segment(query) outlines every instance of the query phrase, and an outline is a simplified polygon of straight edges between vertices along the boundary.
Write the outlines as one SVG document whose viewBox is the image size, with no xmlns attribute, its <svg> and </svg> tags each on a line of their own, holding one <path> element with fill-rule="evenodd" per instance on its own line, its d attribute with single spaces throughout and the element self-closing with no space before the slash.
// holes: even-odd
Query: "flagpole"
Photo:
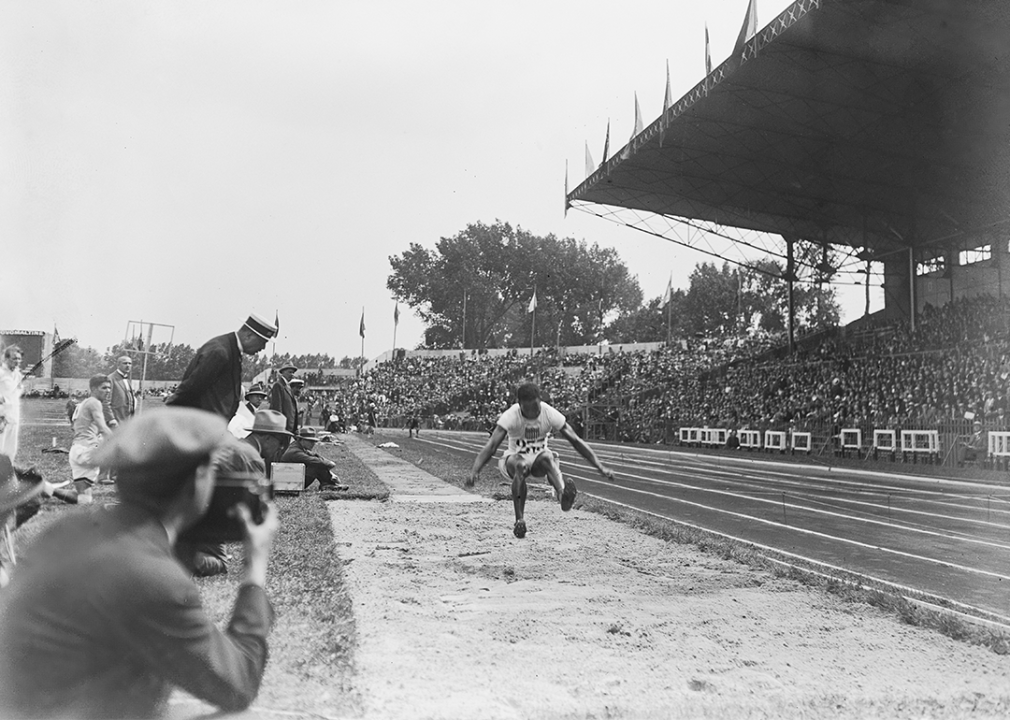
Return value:
<svg viewBox="0 0 1010 720">
<path fill-rule="evenodd" d="M 536 303 L 536 288 L 534 287 L 533 299 L 531 317 L 531 334 L 530 357 L 532 358 L 534 354 L 535 321 Z"/>
<path fill-rule="evenodd" d="M 361 347 L 359 362 L 358 375 L 360 378 L 363 374 L 364 356 L 364 305 L 362 308 L 362 317 L 360 325 Z"/>
<path fill-rule="evenodd" d="M 672 297 L 670 297 L 667 302 L 667 345 L 669 346 L 671 342 L 671 329 L 672 301 Z"/>
</svg>

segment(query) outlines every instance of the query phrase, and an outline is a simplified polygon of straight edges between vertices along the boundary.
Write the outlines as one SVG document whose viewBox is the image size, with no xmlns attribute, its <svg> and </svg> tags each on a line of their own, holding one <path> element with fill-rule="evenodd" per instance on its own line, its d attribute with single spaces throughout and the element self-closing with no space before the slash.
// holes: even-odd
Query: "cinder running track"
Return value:
<svg viewBox="0 0 1010 720">
<path fill-rule="evenodd" d="M 895 587 L 913 599 L 940 604 L 970 616 L 1010 627 L 1010 486 L 782 462 L 761 455 L 719 456 L 673 450 L 593 444 L 598 456 L 615 472 L 616 484 L 607 483 L 564 441 L 553 445 L 561 453 L 564 473 L 576 480 L 581 493 L 754 545 L 778 560 L 822 569 L 826 573 Z M 459 455 L 461 463 L 470 463 L 487 438 L 486 434 L 432 431 L 420 434 L 419 441 Z M 492 462 L 483 472 L 496 472 Z"/>
</svg>

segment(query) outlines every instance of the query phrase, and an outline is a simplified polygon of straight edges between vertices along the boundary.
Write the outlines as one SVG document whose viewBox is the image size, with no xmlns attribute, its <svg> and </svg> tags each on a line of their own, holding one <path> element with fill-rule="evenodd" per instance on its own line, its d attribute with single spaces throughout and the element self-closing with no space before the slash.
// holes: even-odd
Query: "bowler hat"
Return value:
<svg viewBox="0 0 1010 720">
<path fill-rule="evenodd" d="M 292 434 L 286 430 L 286 419 L 283 414 L 275 410 L 265 409 L 261 409 L 256 412 L 254 416 L 254 423 L 251 429 L 251 433 L 265 433 L 292 436 Z"/>
</svg>

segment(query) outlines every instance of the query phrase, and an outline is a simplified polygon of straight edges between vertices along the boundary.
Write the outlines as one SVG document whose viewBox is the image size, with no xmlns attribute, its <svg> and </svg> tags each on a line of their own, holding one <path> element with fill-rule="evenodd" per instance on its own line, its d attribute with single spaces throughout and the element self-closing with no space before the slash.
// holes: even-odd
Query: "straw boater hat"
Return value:
<svg viewBox="0 0 1010 720">
<path fill-rule="evenodd" d="M 277 335 L 277 327 L 255 314 L 251 314 L 244 323 L 244 326 L 265 340 L 269 340 Z"/>
<path fill-rule="evenodd" d="M 245 397 L 247 398 L 251 395 L 260 395 L 266 397 L 268 394 L 262 385 L 258 383 L 251 385 L 249 389 L 245 393 Z"/>
<path fill-rule="evenodd" d="M 304 385 L 305 383 L 304 379 L 297 377 L 295 377 L 290 380 L 290 384 L 293 385 Z"/>
</svg>

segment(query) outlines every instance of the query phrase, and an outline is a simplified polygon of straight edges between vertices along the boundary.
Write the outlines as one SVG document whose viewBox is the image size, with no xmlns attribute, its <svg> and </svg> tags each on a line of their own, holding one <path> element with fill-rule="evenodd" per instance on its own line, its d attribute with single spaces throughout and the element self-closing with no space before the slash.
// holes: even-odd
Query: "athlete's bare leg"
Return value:
<svg viewBox="0 0 1010 720">
<path fill-rule="evenodd" d="M 524 517 L 524 511 L 527 498 L 528 488 L 526 479 L 530 473 L 532 465 L 523 455 L 510 455 L 506 460 L 506 469 L 512 479 L 512 496 L 514 505 L 515 517 L 514 533 L 519 539 L 526 535 L 526 527 Z"/>
</svg>

